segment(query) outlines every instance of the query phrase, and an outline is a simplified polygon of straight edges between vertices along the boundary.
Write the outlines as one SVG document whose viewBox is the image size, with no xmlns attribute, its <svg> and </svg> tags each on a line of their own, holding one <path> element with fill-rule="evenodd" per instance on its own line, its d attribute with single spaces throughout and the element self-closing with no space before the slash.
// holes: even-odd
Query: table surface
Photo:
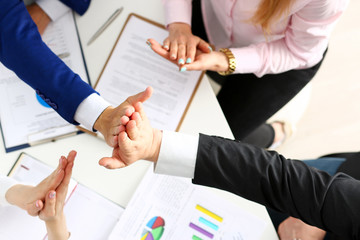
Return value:
<svg viewBox="0 0 360 240">
<path fill-rule="evenodd" d="M 98 165 L 98 160 L 102 157 L 111 155 L 112 149 L 101 139 L 85 134 L 81 134 L 9 153 L 5 153 L 2 137 L 0 141 L 0 174 L 7 174 L 19 155 L 23 151 L 38 159 L 43 161 L 52 166 L 56 166 L 61 155 L 66 155 L 71 149 L 78 152 L 73 173 L 74 179 L 125 208 L 150 164 L 144 161 L 140 161 L 124 169 L 108 170 Z M 92 0 L 90 7 L 84 16 L 76 17 L 87 66 L 91 83 L 95 83 L 103 67 L 129 13 L 133 12 L 163 24 L 165 22 L 161 0 L 148 1 L 144 0 L 129 1 L 119 0 L 107 0 L 105 5 L 102 0 Z M 233 136 L 215 96 L 206 76 L 202 80 L 186 115 L 179 131 L 192 134 L 202 133 L 232 138 Z M 262 206 L 221 190 L 212 189 L 210 190 L 260 217 L 268 223 L 262 239 L 278 239 L 265 208 Z M 87 46 L 87 42 L 93 34 L 117 8 L 123 5 L 124 9 L 120 15 L 91 45 Z"/>
</svg>

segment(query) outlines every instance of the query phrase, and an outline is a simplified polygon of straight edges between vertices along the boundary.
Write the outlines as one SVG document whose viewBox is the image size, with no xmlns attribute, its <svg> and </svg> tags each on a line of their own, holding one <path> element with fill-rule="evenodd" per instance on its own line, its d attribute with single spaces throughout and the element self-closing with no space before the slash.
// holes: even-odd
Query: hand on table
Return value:
<svg viewBox="0 0 360 240">
<path fill-rule="evenodd" d="M 51 21 L 50 17 L 43 11 L 41 7 L 39 7 L 36 3 L 32 3 L 34 4 L 31 4 L 26 7 L 32 19 L 37 26 L 38 30 L 41 35 L 43 34 L 46 28 Z"/>
<path fill-rule="evenodd" d="M 118 135 L 123 128 L 125 123 L 127 122 L 123 122 L 122 117 L 125 116 L 130 117 L 134 111 L 134 104 L 138 102 L 143 102 L 150 98 L 153 89 L 149 86 L 146 90 L 135 95 L 129 97 L 122 103 L 118 107 L 114 108 L 109 106 L 99 117 L 94 124 L 94 128 L 102 133 L 108 145 L 115 148 L 118 144 Z"/>
<path fill-rule="evenodd" d="M 325 238 L 326 232 L 323 230 L 316 227 L 314 227 L 303 222 L 299 219 L 291 217 L 289 217 L 281 223 L 278 228 L 278 233 L 281 240 L 297 239 L 308 240 L 321 240 Z"/>
<path fill-rule="evenodd" d="M 99 162 L 100 166 L 105 166 L 106 168 L 111 169 L 121 168 L 129 165 L 140 159 L 147 160 L 155 162 L 158 158 L 162 137 L 162 131 L 152 128 L 140 102 L 135 104 L 135 111 L 130 118 L 126 118 L 126 125 L 123 130 L 119 133 L 118 142 L 118 146 L 114 149 L 112 158 L 102 158 Z"/>
<path fill-rule="evenodd" d="M 186 71 L 195 70 L 204 71 L 208 70 L 215 71 L 227 71 L 229 67 L 229 63 L 228 59 L 224 53 L 218 51 L 204 52 L 198 49 L 196 51 L 191 63 L 180 64 L 171 58 L 171 52 L 163 48 L 158 42 L 153 39 L 148 40 L 153 51 L 159 55 L 175 64 L 179 65 L 179 71 Z"/>
</svg>

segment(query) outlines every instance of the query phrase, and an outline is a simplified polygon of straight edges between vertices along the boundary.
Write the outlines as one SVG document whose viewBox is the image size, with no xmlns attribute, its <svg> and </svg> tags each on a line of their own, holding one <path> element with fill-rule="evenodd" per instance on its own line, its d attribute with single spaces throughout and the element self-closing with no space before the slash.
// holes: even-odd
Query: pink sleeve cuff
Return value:
<svg viewBox="0 0 360 240">
<path fill-rule="evenodd" d="M 261 64 L 262 60 L 255 47 L 249 46 L 250 47 L 236 48 L 230 48 L 230 49 L 233 54 L 235 58 L 236 64 L 236 68 L 233 74 L 246 73 L 253 73 L 258 76 L 260 76 L 259 69 L 261 68 Z"/>
<path fill-rule="evenodd" d="M 191 26 L 192 6 L 192 1 L 190 0 L 164 0 L 165 16 L 165 22 L 166 26 L 167 26 L 172 23 L 176 22 L 180 22 L 188 24 Z"/>
</svg>

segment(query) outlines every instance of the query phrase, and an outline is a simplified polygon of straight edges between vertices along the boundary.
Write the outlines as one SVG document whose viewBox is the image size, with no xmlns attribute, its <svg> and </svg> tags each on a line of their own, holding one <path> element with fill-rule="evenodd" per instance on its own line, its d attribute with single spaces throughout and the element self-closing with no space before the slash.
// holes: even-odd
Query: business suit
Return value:
<svg viewBox="0 0 360 240">
<path fill-rule="evenodd" d="M 80 103 L 90 95 L 96 92 L 89 85 L 81 80 L 79 76 L 70 69 L 50 50 L 42 40 L 36 26 L 32 20 L 21 0 L 0 0 L 0 61 L 8 68 L 15 72 L 17 76 L 29 85 L 56 111 L 66 120 L 71 123 L 78 124 L 74 119 L 74 115 Z M 80 14 L 83 14 L 88 8 L 90 0 L 62 0 L 62 2 L 73 9 Z"/>
<path fill-rule="evenodd" d="M 360 239 L 360 181 L 354 179 L 343 173 L 338 173 L 334 176 L 307 166 L 302 161 L 290 161 L 275 152 L 269 152 L 253 146 L 223 138 L 200 135 L 193 183 L 223 189 L 276 210 L 287 213 L 308 223 L 333 233 L 343 239 Z"/>
</svg>

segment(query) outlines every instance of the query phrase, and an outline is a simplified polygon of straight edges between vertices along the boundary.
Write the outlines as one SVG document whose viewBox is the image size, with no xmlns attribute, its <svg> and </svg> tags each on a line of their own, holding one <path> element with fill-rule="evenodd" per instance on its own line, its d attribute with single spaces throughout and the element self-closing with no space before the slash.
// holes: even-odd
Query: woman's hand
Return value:
<svg viewBox="0 0 360 240">
<path fill-rule="evenodd" d="M 189 71 L 193 70 L 204 71 L 208 70 L 215 71 L 227 71 L 229 68 L 229 61 L 225 54 L 221 52 L 217 51 L 213 51 L 206 53 L 198 49 L 192 62 L 193 63 L 186 63 L 179 66 L 179 71 Z M 176 61 L 171 58 L 171 53 L 162 47 L 157 41 L 153 39 L 149 39 L 147 42 L 150 46 L 154 52 L 166 59 L 178 65 Z"/>
<path fill-rule="evenodd" d="M 67 229 L 66 222 L 63 210 L 70 181 L 72 173 L 72 169 L 74 164 L 74 160 L 76 155 L 76 151 L 71 151 L 67 158 L 67 164 L 64 173 L 64 177 L 60 185 L 54 190 L 49 191 L 46 195 L 45 204 L 39 215 L 39 218 L 44 221 L 45 221 L 49 240 L 64 240 L 69 238 L 69 233 Z"/>
<path fill-rule="evenodd" d="M 59 161 L 59 165 L 53 172 L 53 173 L 46 178 L 36 186 L 31 186 L 19 184 L 15 185 L 8 190 L 5 197 L 10 204 L 17 206 L 25 210 L 32 216 L 37 216 L 39 212 L 43 207 L 43 203 L 48 192 L 53 189 L 56 189 L 64 178 L 64 171 L 67 164 L 67 159 L 62 156 Z"/>
<path fill-rule="evenodd" d="M 200 38 L 192 34 L 191 28 L 188 24 L 184 23 L 173 23 L 168 25 L 169 35 L 164 41 L 162 48 L 169 52 L 169 59 L 175 62 L 180 66 L 186 63 L 191 63 L 195 58 L 196 51 L 197 49 L 203 52 L 208 53 L 212 51 L 212 49 L 209 44 Z"/>
</svg>

